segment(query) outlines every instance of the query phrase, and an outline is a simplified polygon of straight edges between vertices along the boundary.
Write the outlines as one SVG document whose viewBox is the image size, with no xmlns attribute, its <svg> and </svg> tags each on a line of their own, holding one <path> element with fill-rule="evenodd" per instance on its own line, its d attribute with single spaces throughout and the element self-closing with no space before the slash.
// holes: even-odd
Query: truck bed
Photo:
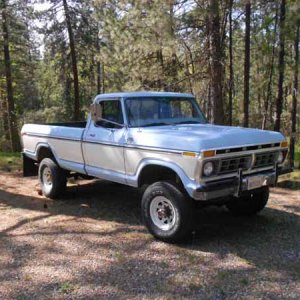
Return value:
<svg viewBox="0 0 300 300">
<path fill-rule="evenodd" d="M 22 134 L 23 152 L 30 158 L 34 160 L 38 160 L 38 151 L 43 147 L 49 148 L 54 153 L 58 163 L 63 168 L 76 171 L 80 173 L 84 173 L 84 163 L 81 144 L 82 137 L 86 126 L 86 122 L 66 122 L 64 123 L 24 124 L 21 133 Z"/>
<path fill-rule="evenodd" d="M 87 122 L 85 121 L 78 121 L 74 122 L 62 122 L 46 123 L 38 123 L 36 124 L 43 125 L 58 126 L 67 127 L 84 128 L 86 127 Z"/>
</svg>

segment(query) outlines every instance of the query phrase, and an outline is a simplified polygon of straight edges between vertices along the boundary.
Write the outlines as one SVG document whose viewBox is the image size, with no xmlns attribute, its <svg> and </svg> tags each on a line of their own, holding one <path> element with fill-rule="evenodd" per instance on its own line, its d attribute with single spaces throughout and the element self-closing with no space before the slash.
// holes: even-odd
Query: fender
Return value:
<svg viewBox="0 0 300 300">
<path fill-rule="evenodd" d="M 26 149 L 24 149 L 23 153 L 28 157 L 36 161 L 38 160 L 38 155 L 41 148 L 45 148 L 49 149 L 52 153 L 57 163 L 61 166 L 60 163 L 61 160 L 59 159 L 57 154 L 54 149 L 53 149 L 49 143 L 45 142 L 41 142 L 37 143 L 37 144 L 34 152 L 30 151 Z"/>
<path fill-rule="evenodd" d="M 53 154 L 55 160 L 59 166 L 63 169 L 69 170 L 71 171 L 75 171 L 79 173 L 87 175 L 87 174 L 84 168 L 84 164 L 79 163 L 63 159 L 59 158 L 57 154 L 50 145 L 50 144 L 42 142 L 43 143 L 39 143 L 36 150 L 36 157 L 37 157 L 39 149 L 42 147 L 46 147 L 46 148 L 50 149 Z"/>
<path fill-rule="evenodd" d="M 37 144 L 36 149 L 36 158 L 38 158 L 38 154 L 41 148 L 44 147 L 49 149 L 52 153 L 55 159 L 60 166 L 59 160 L 60 161 L 56 152 L 53 148 L 49 143 L 41 142 Z"/>
<path fill-rule="evenodd" d="M 138 187 L 138 181 L 141 173 L 144 168 L 145 167 L 150 165 L 167 167 L 168 168 L 174 171 L 178 176 L 184 185 L 185 186 L 189 183 L 190 183 L 192 179 L 188 177 L 184 171 L 180 166 L 173 162 L 154 158 L 144 158 L 140 163 L 135 174 L 133 175 L 127 175 L 127 184 L 132 185 L 130 186 Z"/>
<path fill-rule="evenodd" d="M 22 153 L 23 161 L 23 175 L 24 177 L 35 176 L 38 174 L 38 164 L 37 164 L 39 152 L 42 147 L 45 148 L 49 149 L 52 153 L 55 159 L 55 161 L 57 156 L 49 144 L 44 142 L 41 142 L 36 145 L 35 151 L 30 151 L 25 149 Z"/>
</svg>

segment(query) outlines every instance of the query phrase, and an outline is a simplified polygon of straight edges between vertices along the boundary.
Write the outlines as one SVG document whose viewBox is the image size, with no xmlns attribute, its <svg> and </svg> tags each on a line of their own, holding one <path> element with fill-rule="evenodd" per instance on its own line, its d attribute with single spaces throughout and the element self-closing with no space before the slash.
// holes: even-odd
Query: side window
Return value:
<svg viewBox="0 0 300 300">
<path fill-rule="evenodd" d="M 96 122 L 96 126 L 99 126 L 107 128 L 121 128 L 124 122 L 123 118 L 122 109 L 120 101 L 114 100 L 106 101 L 104 101 L 100 102 L 102 114 L 102 120 L 100 120 Z"/>
</svg>

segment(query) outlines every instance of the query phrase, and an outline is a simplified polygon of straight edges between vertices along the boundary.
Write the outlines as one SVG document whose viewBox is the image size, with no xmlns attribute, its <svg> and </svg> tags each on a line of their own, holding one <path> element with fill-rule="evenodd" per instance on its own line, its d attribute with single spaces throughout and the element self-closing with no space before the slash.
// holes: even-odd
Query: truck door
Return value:
<svg viewBox="0 0 300 300">
<path fill-rule="evenodd" d="M 106 100 L 100 100 L 99 105 L 101 106 L 102 116 L 101 120 L 95 122 L 91 119 L 89 126 L 84 135 L 83 140 L 83 152 L 85 160 L 86 170 L 87 174 L 93 176 L 121 183 L 125 183 L 124 146 L 124 138 L 126 130 L 124 126 L 124 119 L 121 102 L 119 99 L 108 99 Z"/>
</svg>

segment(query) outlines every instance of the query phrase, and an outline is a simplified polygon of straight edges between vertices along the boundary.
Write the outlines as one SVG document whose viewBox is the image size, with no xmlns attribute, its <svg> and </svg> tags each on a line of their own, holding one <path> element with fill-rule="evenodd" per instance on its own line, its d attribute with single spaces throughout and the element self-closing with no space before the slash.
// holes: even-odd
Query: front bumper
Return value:
<svg viewBox="0 0 300 300">
<path fill-rule="evenodd" d="M 241 193 L 248 190 L 248 182 L 249 178 L 259 176 L 261 177 L 262 186 L 276 186 L 278 178 L 278 176 L 292 172 L 292 169 L 282 169 L 275 166 L 274 170 L 262 172 L 254 174 L 248 175 L 243 175 L 242 170 L 239 171 L 236 177 L 231 178 L 227 179 L 223 179 L 205 183 L 195 189 L 192 194 L 192 198 L 196 200 L 209 200 L 231 196 L 240 197 Z"/>
</svg>

